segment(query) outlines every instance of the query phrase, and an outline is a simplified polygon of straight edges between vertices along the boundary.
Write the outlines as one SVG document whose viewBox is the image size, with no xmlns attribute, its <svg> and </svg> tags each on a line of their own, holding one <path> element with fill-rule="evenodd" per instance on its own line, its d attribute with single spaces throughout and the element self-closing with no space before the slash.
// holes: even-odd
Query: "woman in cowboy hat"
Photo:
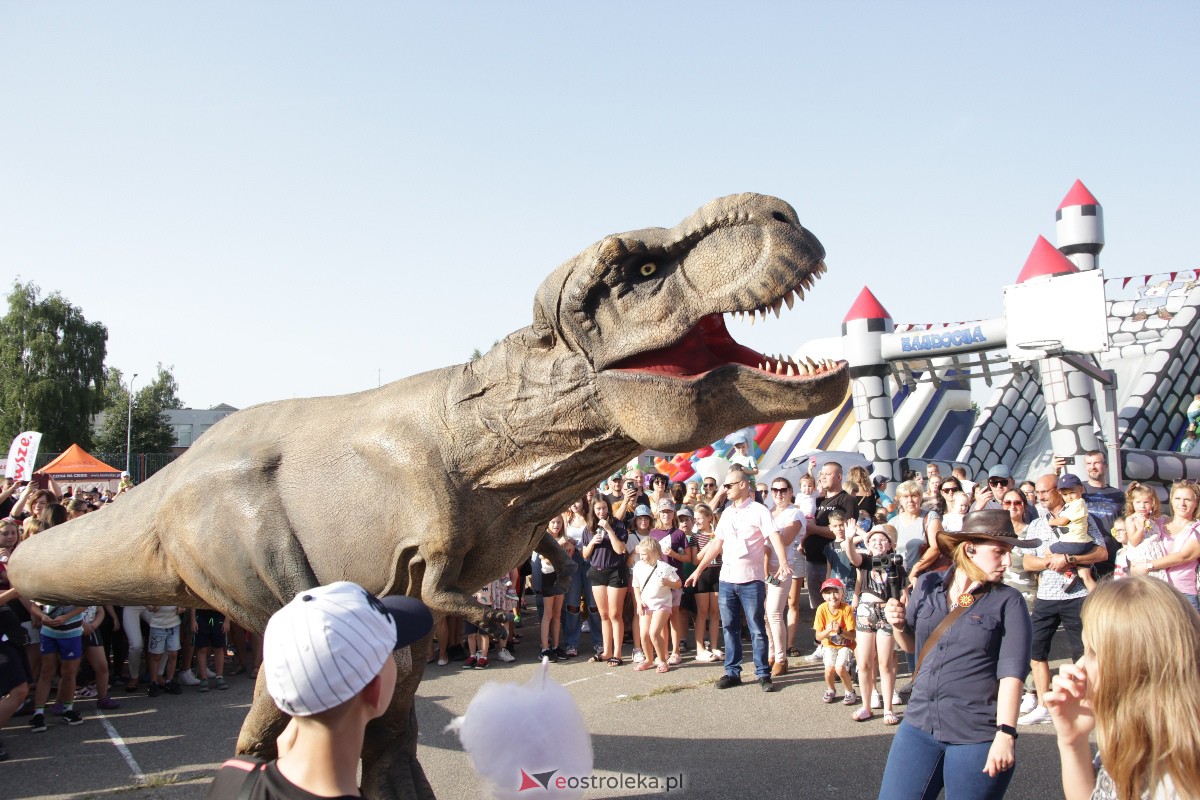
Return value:
<svg viewBox="0 0 1200 800">
<path fill-rule="evenodd" d="M 1025 602 L 1018 591 L 1002 583 L 1013 546 L 1032 547 L 1041 542 L 1018 539 L 1007 512 L 993 508 L 967 514 L 960 531 L 938 533 L 938 548 L 953 564 L 946 572 L 921 575 L 907 603 L 890 598 L 885 613 L 902 648 L 920 653 L 909 704 L 890 751 L 879 796 L 881 800 L 937 797 L 944 787 L 947 797 L 970 800 L 1002 798 L 1011 780 L 1015 763 L 1016 722 L 1023 684 L 1030 670 L 1031 625 Z"/>
</svg>

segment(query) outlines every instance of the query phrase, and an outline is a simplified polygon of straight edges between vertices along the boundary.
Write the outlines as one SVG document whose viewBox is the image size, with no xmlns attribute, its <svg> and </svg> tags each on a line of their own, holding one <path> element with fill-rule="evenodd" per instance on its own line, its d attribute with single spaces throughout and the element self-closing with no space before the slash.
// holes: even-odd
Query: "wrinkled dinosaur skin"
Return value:
<svg viewBox="0 0 1200 800">
<path fill-rule="evenodd" d="M 476 361 L 408 377 L 380 388 L 351 395 L 274 402 L 238 411 L 212 428 L 176 461 L 103 512 L 86 515 L 22 543 L 11 560 L 8 574 L 23 596 L 44 600 L 215 607 L 260 633 L 273 613 L 303 588 L 349 579 L 375 593 L 419 596 L 437 614 L 457 614 L 489 628 L 501 620 L 469 598 L 473 591 L 538 552 L 566 574 L 572 563 L 545 533 L 546 520 L 646 448 L 671 452 L 691 450 L 749 424 L 815 416 L 843 401 L 849 385 L 845 363 L 801 366 L 769 359 L 732 341 L 720 315 L 790 306 L 825 270 L 822 245 L 800 225 L 791 206 L 773 197 L 747 194 L 715 199 L 676 226 L 608 236 L 556 269 L 537 291 L 532 325 L 510 335 Z M 363 767 L 363 793 L 370 798 L 433 797 L 416 757 L 415 694 L 431 644 L 429 638 L 402 653 L 394 704 L 368 731 Z M 260 673 L 253 705 L 241 732 L 237 750 L 270 757 L 286 718 L 272 705 Z M 330 479 L 337 479 L 337 500 L 330 502 Z"/>
</svg>

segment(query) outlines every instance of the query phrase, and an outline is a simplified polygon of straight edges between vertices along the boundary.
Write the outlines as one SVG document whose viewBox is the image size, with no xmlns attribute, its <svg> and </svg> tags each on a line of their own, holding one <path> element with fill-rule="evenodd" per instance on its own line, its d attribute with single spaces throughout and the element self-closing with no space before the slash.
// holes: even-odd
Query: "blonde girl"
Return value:
<svg viewBox="0 0 1200 800">
<path fill-rule="evenodd" d="M 1164 579 L 1182 593 L 1194 609 L 1200 609 L 1197 599 L 1197 565 L 1200 561 L 1200 524 L 1197 520 L 1197 511 L 1200 504 L 1200 491 L 1195 483 L 1185 481 L 1173 484 L 1170 495 L 1172 516 L 1157 537 L 1147 537 L 1136 525 L 1130 526 L 1127 518 L 1127 533 L 1130 544 L 1136 546 L 1147 541 L 1156 541 L 1161 545 L 1164 554 L 1147 560 L 1130 560 L 1130 573 L 1134 575 L 1145 575 L 1161 570 L 1165 572 Z"/>
<path fill-rule="evenodd" d="M 656 657 L 653 665 L 648 659 L 634 667 L 638 670 L 654 669 L 659 673 L 669 672 L 669 638 L 667 633 L 672 611 L 672 591 L 682 588 L 682 583 L 675 568 L 662 559 L 662 548 L 657 540 L 647 537 L 636 546 L 641 559 L 633 568 L 632 577 L 636 607 L 642 618 L 642 647 L 647 656 L 653 651 Z"/>
<path fill-rule="evenodd" d="M 1104 582 L 1086 599 L 1082 612 L 1084 655 L 1077 663 L 1062 667 L 1044 701 L 1055 725 L 1062 768 L 1062 789 L 1067 800 L 1164 800 L 1200 797 L 1200 667 L 1200 615 L 1182 595 L 1163 582 L 1138 576 L 1126 580 Z M 1093 767 L 1089 737 L 1094 730 L 1099 752 L 1100 772 Z"/>
</svg>

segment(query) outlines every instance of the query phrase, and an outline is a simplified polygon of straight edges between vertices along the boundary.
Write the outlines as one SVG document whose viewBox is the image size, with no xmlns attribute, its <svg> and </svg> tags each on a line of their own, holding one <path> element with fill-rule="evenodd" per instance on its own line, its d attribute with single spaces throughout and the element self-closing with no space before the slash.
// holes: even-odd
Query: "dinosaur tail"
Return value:
<svg viewBox="0 0 1200 800">
<path fill-rule="evenodd" d="M 47 530 L 20 543 L 10 558 L 8 572 L 11 582 L 24 598 L 50 603 L 75 603 L 86 604 L 113 603 L 123 605 L 161 604 L 188 605 L 189 593 L 161 547 L 152 504 L 140 503 L 134 493 L 110 506 Z"/>
</svg>

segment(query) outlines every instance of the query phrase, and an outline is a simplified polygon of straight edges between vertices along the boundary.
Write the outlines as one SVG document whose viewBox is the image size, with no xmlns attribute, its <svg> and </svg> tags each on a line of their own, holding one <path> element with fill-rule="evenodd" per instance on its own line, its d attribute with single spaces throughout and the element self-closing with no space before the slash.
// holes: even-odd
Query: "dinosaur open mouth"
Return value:
<svg viewBox="0 0 1200 800">
<path fill-rule="evenodd" d="M 803 380 L 833 370 L 837 364 L 824 360 L 818 363 L 809 358 L 799 362 L 784 356 L 767 356 L 736 342 L 729 334 L 722 314 L 711 314 L 704 317 L 677 343 L 668 347 L 650 351 L 627 358 L 615 364 L 611 369 L 657 373 L 683 378 L 697 377 L 722 366 L 739 365 L 777 377 Z"/>
</svg>

